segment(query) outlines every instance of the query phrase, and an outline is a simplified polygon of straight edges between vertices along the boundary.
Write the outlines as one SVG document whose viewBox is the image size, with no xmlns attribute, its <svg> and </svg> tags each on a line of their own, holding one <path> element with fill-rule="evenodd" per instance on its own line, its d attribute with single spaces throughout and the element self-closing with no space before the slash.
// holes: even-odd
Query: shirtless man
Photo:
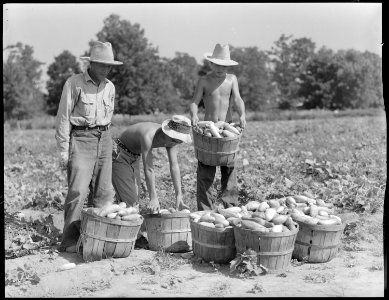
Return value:
<svg viewBox="0 0 389 300">
<path fill-rule="evenodd" d="M 204 120 L 214 122 L 221 121 L 232 122 L 232 116 L 231 103 L 234 104 L 239 115 L 240 126 L 244 128 L 246 124 L 245 115 L 245 106 L 239 92 L 238 82 L 235 75 L 226 73 L 229 66 L 237 65 L 238 63 L 230 59 L 230 54 L 228 45 L 223 45 L 217 44 L 214 49 L 213 53 L 207 53 L 203 56 L 210 62 L 211 72 L 199 79 L 196 88 L 190 108 L 192 126 L 195 126 L 199 120 L 197 113 L 199 103 L 203 98 L 205 110 L 205 115 Z M 198 161 L 197 178 L 197 200 L 198 210 L 205 210 L 213 208 L 215 200 L 212 194 L 212 187 L 216 171 L 216 167 L 206 165 Z M 236 172 L 234 167 L 220 166 L 221 174 L 221 189 L 220 193 L 221 199 L 225 207 L 234 205 L 238 205 L 238 195 L 236 177 Z"/>
<path fill-rule="evenodd" d="M 166 120 L 161 124 L 150 122 L 141 122 L 130 126 L 115 140 L 118 152 L 113 158 L 112 173 L 112 182 L 116 193 L 116 197 L 119 202 L 126 202 L 129 207 L 139 203 L 140 176 L 139 161 L 140 156 L 142 156 L 146 185 L 150 197 L 150 201 L 147 207 L 153 213 L 159 212 L 160 206 L 155 186 L 155 177 L 153 163 L 153 156 L 152 149 L 156 148 L 165 147 L 167 151 L 170 167 L 170 171 L 175 191 L 177 210 L 188 209 L 188 206 L 184 204 L 182 196 L 180 171 L 177 159 L 177 145 L 183 142 L 187 143 L 191 143 L 190 129 L 191 127 L 191 122 L 187 117 L 176 115 L 170 119 Z"/>
</svg>

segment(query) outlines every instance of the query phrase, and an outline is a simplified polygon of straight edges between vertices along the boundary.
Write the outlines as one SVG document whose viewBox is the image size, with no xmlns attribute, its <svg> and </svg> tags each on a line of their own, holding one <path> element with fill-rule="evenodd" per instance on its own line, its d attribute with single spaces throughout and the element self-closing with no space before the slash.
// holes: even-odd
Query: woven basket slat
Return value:
<svg viewBox="0 0 389 300">
<path fill-rule="evenodd" d="M 198 160 L 204 164 L 212 166 L 233 166 L 236 159 L 239 148 L 239 143 L 241 138 L 241 134 L 235 137 L 231 137 L 215 138 L 206 136 L 199 133 L 194 129 L 192 129 L 193 135 L 193 140 L 195 156 Z"/>
<path fill-rule="evenodd" d="M 81 226 L 79 244 L 82 245 L 82 254 L 85 261 L 91 261 L 100 260 L 109 257 L 127 257 L 133 249 L 138 232 L 143 220 L 143 218 L 137 221 L 124 221 L 106 218 L 94 215 L 88 212 L 82 210 L 81 219 Z M 78 247 L 78 252 L 80 248 Z"/>
<path fill-rule="evenodd" d="M 226 228 L 222 229 L 214 228 L 207 227 L 194 222 L 190 221 L 191 231 L 192 229 L 192 235 L 193 251 L 196 255 L 209 262 L 211 261 L 222 264 L 230 262 L 234 258 L 236 253 L 234 237 L 234 233 L 232 228 Z"/>
<path fill-rule="evenodd" d="M 242 253 L 246 250 L 251 249 L 258 253 L 257 254 L 258 259 L 257 264 L 260 264 L 269 269 L 269 273 L 277 273 L 284 272 L 289 267 L 292 254 L 294 248 L 294 244 L 299 228 L 289 232 L 275 233 L 266 233 L 242 228 L 238 227 L 234 227 L 235 241 L 236 248 L 238 253 Z"/>
<path fill-rule="evenodd" d="M 168 252 L 181 252 L 190 250 L 192 245 L 192 236 L 189 221 L 189 214 L 175 213 L 164 215 L 145 215 L 145 222 L 149 247 L 152 250 L 157 251 L 161 248 Z"/>
<path fill-rule="evenodd" d="M 316 263 L 328 262 L 336 256 L 345 224 L 337 225 L 331 225 L 327 226 L 323 225 L 309 225 L 302 222 L 298 222 L 300 226 L 300 230 L 296 238 L 296 242 L 292 257 L 301 260 L 305 259 L 309 262 Z"/>
</svg>

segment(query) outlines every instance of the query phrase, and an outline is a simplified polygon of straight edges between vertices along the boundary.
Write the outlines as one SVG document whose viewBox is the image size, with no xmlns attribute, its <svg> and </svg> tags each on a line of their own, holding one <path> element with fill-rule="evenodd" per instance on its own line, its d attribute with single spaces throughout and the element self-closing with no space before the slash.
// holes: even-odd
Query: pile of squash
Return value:
<svg viewBox="0 0 389 300">
<path fill-rule="evenodd" d="M 334 225 L 342 223 L 341 219 L 334 214 L 331 203 L 327 204 L 322 199 L 315 199 L 302 195 L 297 195 L 263 201 L 250 201 L 243 206 L 226 208 L 217 207 L 213 210 L 198 211 L 190 214 L 191 220 L 201 225 L 213 228 L 227 228 L 233 226 L 237 226 L 246 229 L 262 232 L 272 232 L 277 233 L 293 231 L 298 227 L 295 221 L 297 221 L 312 225 Z"/>
<path fill-rule="evenodd" d="M 119 220 L 124 221 L 134 221 L 143 220 L 143 217 L 139 214 L 139 210 L 137 206 L 135 207 L 129 206 L 128 208 L 125 202 L 121 202 L 118 204 L 111 203 L 99 208 L 87 208 L 86 211 L 97 216 L 104 217 L 111 219 Z"/>
<path fill-rule="evenodd" d="M 197 124 L 194 128 L 197 132 L 203 135 L 210 137 L 217 138 L 232 137 L 236 137 L 240 135 L 242 131 L 242 128 L 234 123 L 229 123 L 222 121 L 215 122 L 211 121 L 199 121 Z"/>
</svg>

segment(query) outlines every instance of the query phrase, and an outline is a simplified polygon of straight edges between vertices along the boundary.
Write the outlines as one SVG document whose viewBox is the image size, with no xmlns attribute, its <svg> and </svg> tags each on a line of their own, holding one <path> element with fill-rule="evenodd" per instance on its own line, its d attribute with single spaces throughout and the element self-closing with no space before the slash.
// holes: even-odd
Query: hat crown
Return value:
<svg viewBox="0 0 389 300">
<path fill-rule="evenodd" d="M 90 61 L 113 61 L 114 57 L 111 43 L 107 42 L 105 43 L 97 41 L 92 47 L 91 50 Z"/>
<path fill-rule="evenodd" d="M 227 45 L 222 45 L 218 43 L 219 44 L 216 44 L 211 57 L 212 58 L 224 60 L 230 60 L 230 55 L 229 46 Z"/>
<path fill-rule="evenodd" d="M 191 126 L 191 122 L 187 117 L 179 115 L 174 115 L 173 117 L 172 115 L 172 120 L 177 123 L 184 125 Z"/>
</svg>

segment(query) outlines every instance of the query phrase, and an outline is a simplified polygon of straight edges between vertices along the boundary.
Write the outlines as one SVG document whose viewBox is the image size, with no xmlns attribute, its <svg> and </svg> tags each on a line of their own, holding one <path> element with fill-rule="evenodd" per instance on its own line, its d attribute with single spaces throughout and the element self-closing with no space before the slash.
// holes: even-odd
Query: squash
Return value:
<svg viewBox="0 0 389 300">
<path fill-rule="evenodd" d="M 130 215 L 123 216 L 122 219 L 124 221 L 135 221 L 143 219 L 143 217 L 141 215 L 137 214 L 128 214 Z"/>
<path fill-rule="evenodd" d="M 224 125 L 224 129 L 229 131 L 235 135 L 239 135 L 240 134 L 239 130 L 235 128 L 235 127 L 228 123 L 225 123 Z"/>
<path fill-rule="evenodd" d="M 215 218 L 213 217 L 209 214 L 206 214 L 200 217 L 200 222 L 207 222 L 211 223 L 215 222 Z"/>
<path fill-rule="evenodd" d="M 316 217 L 318 215 L 319 211 L 317 206 L 313 204 L 313 205 L 310 206 L 309 215 L 312 217 Z"/>
<path fill-rule="evenodd" d="M 256 217 L 249 219 L 251 220 L 258 223 L 259 224 L 266 227 L 267 228 L 271 228 L 275 225 L 271 222 L 269 222 L 264 219 Z"/>
<path fill-rule="evenodd" d="M 297 204 L 294 198 L 290 196 L 287 196 L 285 202 L 287 207 L 290 208 L 294 208 L 298 205 Z"/>
<path fill-rule="evenodd" d="M 226 211 L 234 213 L 240 213 L 242 210 L 240 207 L 236 206 L 232 207 L 230 207 L 225 209 Z"/>
<path fill-rule="evenodd" d="M 291 230 L 289 228 L 284 225 L 282 225 L 283 229 L 282 228 L 282 232 L 290 232 Z"/>
<path fill-rule="evenodd" d="M 105 217 L 112 219 L 113 219 L 117 216 L 117 212 L 112 213 L 107 214 L 107 216 Z"/>
<path fill-rule="evenodd" d="M 117 204 L 109 204 L 105 206 L 104 206 L 100 212 L 99 211 L 99 216 L 106 217 L 108 214 L 117 212 L 122 208 Z"/>
<path fill-rule="evenodd" d="M 253 221 L 247 220 L 242 220 L 242 227 L 248 229 L 258 231 L 265 232 L 269 232 L 269 229 Z"/>
<path fill-rule="evenodd" d="M 212 228 L 215 228 L 215 224 L 208 222 L 203 222 L 201 221 L 197 224 L 204 226 Z"/>
<path fill-rule="evenodd" d="M 265 212 L 265 218 L 267 221 L 271 221 L 277 214 L 276 209 L 274 208 L 268 208 Z"/>
<path fill-rule="evenodd" d="M 320 219 L 317 224 L 318 225 L 338 225 L 338 220 L 334 218 L 331 218 L 326 220 L 322 220 Z"/>
<path fill-rule="evenodd" d="M 271 208 L 275 208 L 276 209 L 280 207 L 280 203 L 278 201 L 274 200 L 269 200 L 268 203 Z"/>
<path fill-rule="evenodd" d="M 285 222 L 288 218 L 288 216 L 284 215 L 279 215 L 275 216 L 272 220 L 272 224 L 273 223 L 276 225 L 282 224 L 285 223 Z"/>
<path fill-rule="evenodd" d="M 282 232 L 283 230 L 283 225 L 279 224 L 280 225 L 276 225 L 270 229 L 270 232 Z"/>
<path fill-rule="evenodd" d="M 296 227 L 291 217 L 289 216 L 286 221 L 285 221 L 283 225 L 287 227 L 290 231 L 293 231 Z"/>
<path fill-rule="evenodd" d="M 212 212 L 211 214 L 210 212 L 210 216 L 214 218 L 215 219 L 214 222 L 217 223 L 222 223 L 227 219 L 224 216 L 218 213 Z"/>
<path fill-rule="evenodd" d="M 234 213 L 222 208 L 218 208 L 218 213 L 219 213 L 225 217 L 226 218 L 232 217 L 239 218 L 241 217 L 236 213 Z"/>
<path fill-rule="evenodd" d="M 284 211 L 286 207 L 284 206 L 280 206 L 280 207 L 276 209 L 276 211 L 278 214 L 283 212 Z"/>
<path fill-rule="evenodd" d="M 226 137 L 236 137 L 236 135 L 228 130 L 223 130 L 222 133 L 223 136 Z"/>
<path fill-rule="evenodd" d="M 222 224 L 220 223 L 216 223 L 218 224 L 215 224 L 215 228 L 224 228 L 226 227 Z"/>
<path fill-rule="evenodd" d="M 188 209 L 184 209 L 179 211 L 181 213 L 190 213 L 190 210 Z"/>
<path fill-rule="evenodd" d="M 309 203 L 316 204 L 316 200 L 310 198 L 303 195 L 294 195 L 293 198 L 295 199 L 296 203 Z"/>
<path fill-rule="evenodd" d="M 252 211 L 253 211 L 257 210 L 260 205 L 260 202 L 256 201 L 249 201 L 246 205 L 247 210 Z"/>
<path fill-rule="evenodd" d="M 258 217 L 264 219 L 266 218 L 265 212 L 260 211 L 262 212 L 260 212 L 256 211 L 258 212 L 253 212 L 251 216 L 252 217 Z"/>
<path fill-rule="evenodd" d="M 267 202 L 264 201 L 263 203 L 262 201 L 257 209 L 257 211 L 264 212 L 270 207 Z"/>
<path fill-rule="evenodd" d="M 336 224 L 342 224 L 342 222 L 341 218 L 335 215 L 329 215 L 329 218 L 334 219 L 335 219 L 339 222 Z"/>
<path fill-rule="evenodd" d="M 128 205 L 124 202 L 120 202 L 118 205 L 122 208 L 126 208 L 127 206 Z"/>
</svg>

